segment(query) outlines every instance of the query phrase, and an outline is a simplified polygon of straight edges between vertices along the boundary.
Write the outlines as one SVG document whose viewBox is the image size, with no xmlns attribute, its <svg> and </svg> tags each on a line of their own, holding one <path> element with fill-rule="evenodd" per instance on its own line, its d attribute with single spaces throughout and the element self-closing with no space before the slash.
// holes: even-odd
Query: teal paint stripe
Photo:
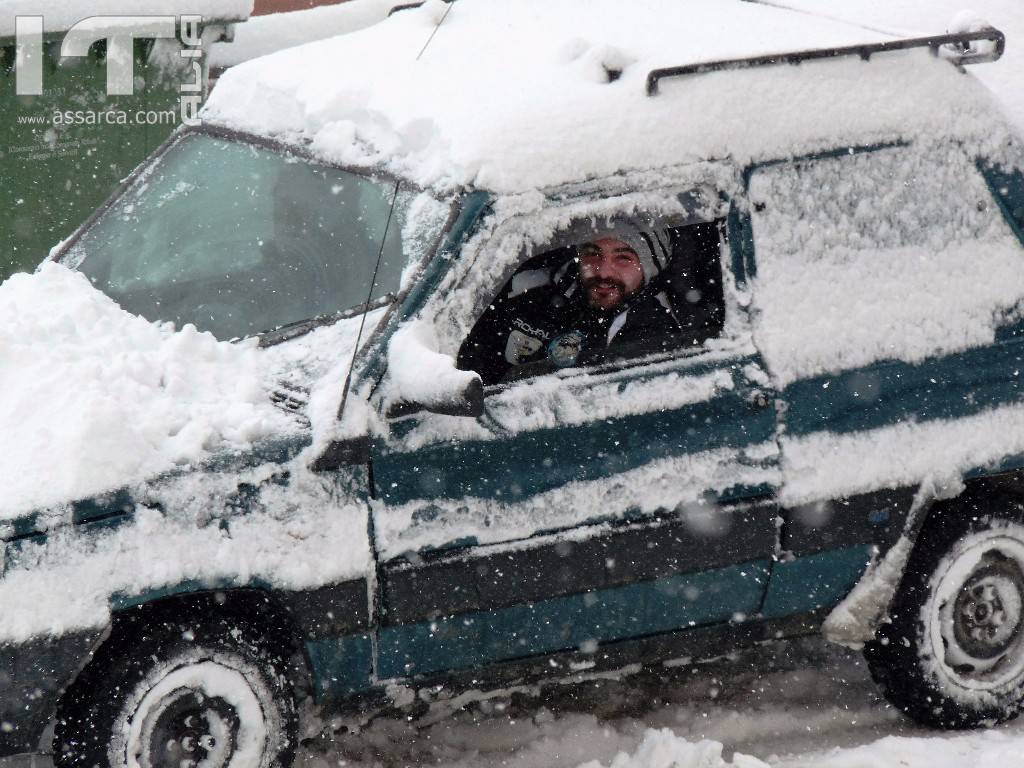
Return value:
<svg viewBox="0 0 1024 768">
<path fill-rule="evenodd" d="M 5 541 L 38 534 L 41 526 L 40 521 L 40 514 L 37 512 L 32 512 L 25 515 L 17 517 L 9 522 L 8 535 L 4 537 Z"/>
<path fill-rule="evenodd" d="M 388 453 L 386 446 L 378 442 L 373 451 L 376 477 L 386 479 L 377 492 L 388 505 L 403 504 L 414 500 L 455 499 L 466 497 L 488 497 L 514 502 L 570 483 L 606 478 L 667 457 L 690 455 L 720 448 L 739 448 L 771 440 L 775 429 L 775 413 L 770 408 L 755 412 L 737 391 L 730 391 L 710 401 L 686 406 L 678 411 L 659 411 L 571 427 L 561 427 L 525 432 L 502 440 L 446 443 L 407 453 Z"/>
<path fill-rule="evenodd" d="M 759 560 L 723 569 L 668 577 L 653 581 L 580 594 L 496 610 L 475 612 L 418 624 L 384 628 L 379 633 L 379 677 L 394 678 L 471 668 L 493 662 L 533 656 L 576 648 L 588 641 L 605 642 L 668 632 L 684 628 L 728 621 L 737 613 L 754 614 L 761 601 L 768 576 L 769 560 Z"/>
<path fill-rule="evenodd" d="M 237 589 L 255 589 L 269 591 L 273 589 L 273 585 L 263 579 L 254 579 L 241 583 L 225 578 L 202 580 L 188 579 L 177 583 L 157 588 L 146 589 L 139 593 L 116 592 L 110 596 L 110 607 L 113 612 L 135 607 L 168 597 L 199 592 L 222 591 Z"/>
<path fill-rule="evenodd" d="M 796 382 L 785 389 L 781 398 L 790 405 L 786 415 L 786 433 L 792 436 L 804 435 L 827 429 L 831 432 L 846 433 L 888 426 L 907 420 L 951 419 L 971 415 L 990 408 L 1020 401 L 1024 393 L 1024 339 L 1014 339 L 915 364 L 889 361 L 831 376 L 823 376 Z"/>
<path fill-rule="evenodd" d="M 702 495 L 702 502 L 711 505 L 721 505 L 772 497 L 778 489 L 773 485 L 764 483 L 756 485 L 738 484 L 720 491 L 709 491 Z M 608 523 L 637 522 L 650 521 L 653 514 L 634 508 L 627 508 L 619 514 L 601 514 L 590 517 L 570 527 L 552 528 L 538 528 L 529 538 L 560 534 L 570 530 L 577 530 L 582 527 L 599 525 Z M 436 546 L 430 545 L 422 547 L 417 551 L 421 554 L 466 548 L 479 545 L 479 541 L 474 535 L 455 539 Z"/>
<path fill-rule="evenodd" d="M 373 646 L 370 634 L 359 634 L 323 640 L 307 640 L 305 644 L 314 686 L 314 698 L 317 703 L 342 700 L 349 695 L 367 690 L 372 687 L 372 676 Z"/>
<path fill-rule="evenodd" d="M 822 608 L 832 607 L 847 595 L 864 572 L 870 560 L 871 545 L 858 545 L 848 548 L 827 551 L 798 558 L 789 562 L 777 562 L 773 564 L 766 597 L 760 613 L 763 618 L 776 618 Z"/>
<path fill-rule="evenodd" d="M 114 517 L 131 514 L 134 510 L 135 503 L 130 493 L 125 489 L 121 489 L 112 493 L 76 501 L 72 505 L 72 522 L 78 524 L 101 518 Z"/>
<path fill-rule="evenodd" d="M 746 285 L 748 277 L 754 277 L 756 273 L 756 263 L 754 259 L 754 247 L 750 214 L 741 211 L 735 201 L 730 206 L 727 216 L 727 232 L 731 255 L 731 263 L 733 275 L 738 285 L 742 287 Z"/>
<path fill-rule="evenodd" d="M 985 179 L 986 183 L 1007 223 L 1023 245 L 1024 243 L 1024 174 L 1019 170 L 1012 170 L 1004 169 L 984 160 L 979 160 L 976 165 Z M 1021 158 L 1024 163 L 1024 152 Z"/>
<path fill-rule="evenodd" d="M 964 473 L 964 480 L 968 480 L 991 476 L 1009 472 L 1014 472 L 1024 469 L 1024 454 L 1015 454 L 1010 456 L 1005 457 L 996 464 L 992 464 L 973 468 Z"/>
<path fill-rule="evenodd" d="M 310 433 L 296 433 L 284 437 L 262 441 L 247 451 L 217 454 L 196 465 L 172 470 L 149 479 L 148 484 L 155 486 L 186 475 L 209 473 L 236 472 L 269 463 L 284 465 L 296 456 L 311 443 Z M 72 522 L 78 524 L 94 522 L 97 528 L 115 527 L 133 518 L 136 501 L 129 489 L 123 488 L 71 502 Z M 40 522 L 48 517 L 37 510 L 19 517 L 12 521 L 13 531 L 5 540 L 39 533 Z M 283 477 L 279 484 L 285 484 Z"/>
</svg>

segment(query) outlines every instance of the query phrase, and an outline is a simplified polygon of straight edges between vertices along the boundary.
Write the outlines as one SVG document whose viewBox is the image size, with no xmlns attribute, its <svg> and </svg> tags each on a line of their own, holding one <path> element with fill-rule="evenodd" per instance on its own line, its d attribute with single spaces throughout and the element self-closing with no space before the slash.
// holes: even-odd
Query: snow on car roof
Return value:
<svg viewBox="0 0 1024 768">
<path fill-rule="evenodd" d="M 15 33 L 15 20 L 17 16 L 44 16 L 44 31 L 48 33 L 65 31 L 84 19 L 95 16 L 200 15 L 210 20 L 221 21 L 241 21 L 247 19 L 253 10 L 253 0 L 62 0 L 58 3 L 48 0 L 4 0 L 0 21 L 0 38 L 13 37 Z"/>
<path fill-rule="evenodd" d="M 1024 48 L 1018 44 L 1024 34 L 1024 5 L 1017 0 L 987 0 L 980 6 L 960 0 L 933 0 L 923 3 L 918 0 L 844 0 L 840 5 L 831 0 L 783 0 L 786 6 L 809 13 L 857 23 L 906 36 L 915 36 L 943 29 L 953 30 L 980 24 L 995 26 L 1006 34 L 1009 43 L 1002 59 L 991 66 L 976 69 L 977 78 L 1001 97 L 1001 103 L 1019 128 L 1024 128 L 1024 62 Z M 964 10 L 973 6 L 975 10 Z"/>
<path fill-rule="evenodd" d="M 519 0 L 459 0 L 451 5 L 432 0 L 420 8 L 401 12 L 376 25 L 341 37 L 282 51 L 228 70 L 211 96 L 203 116 L 208 123 L 300 143 L 334 162 L 383 167 L 423 185 L 446 187 L 470 185 L 501 192 L 535 189 L 631 169 L 645 169 L 728 155 L 741 160 L 809 148 L 935 131 L 968 136 L 992 135 L 990 99 L 973 79 L 921 49 L 875 56 L 868 64 L 852 57 L 800 65 L 714 73 L 662 83 L 660 96 L 647 98 L 643 82 L 652 68 L 784 51 L 878 42 L 886 35 L 852 25 L 747 2 L 715 0 L 562 0 L 540 4 Z"/>
</svg>

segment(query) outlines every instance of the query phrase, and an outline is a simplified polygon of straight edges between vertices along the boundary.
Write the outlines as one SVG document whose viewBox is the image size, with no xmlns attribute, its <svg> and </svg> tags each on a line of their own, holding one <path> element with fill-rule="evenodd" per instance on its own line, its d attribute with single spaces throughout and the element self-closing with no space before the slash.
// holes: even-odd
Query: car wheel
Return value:
<svg viewBox="0 0 1024 768">
<path fill-rule="evenodd" d="M 945 728 L 963 728 L 1006 721 L 1018 715 L 1024 702 L 1024 508 L 1017 499 L 1001 496 L 988 501 L 941 510 L 925 530 L 912 556 L 890 613 L 891 622 L 883 625 L 865 651 L 872 673 L 890 700 L 918 722 Z"/>
<path fill-rule="evenodd" d="M 265 642 L 249 627 L 225 616 L 196 625 L 184 620 L 163 622 L 155 632 L 149 626 L 103 648 L 63 698 L 55 729 L 54 759 L 57 766 L 99 766 L 147 768 L 286 768 L 293 760 L 297 736 L 297 711 L 285 655 Z"/>
</svg>

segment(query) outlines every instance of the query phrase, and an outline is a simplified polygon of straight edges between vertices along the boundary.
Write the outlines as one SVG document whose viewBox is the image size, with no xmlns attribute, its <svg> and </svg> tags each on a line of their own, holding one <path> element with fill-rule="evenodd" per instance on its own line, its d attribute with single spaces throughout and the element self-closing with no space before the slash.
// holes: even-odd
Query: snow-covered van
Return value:
<svg viewBox="0 0 1024 768">
<path fill-rule="evenodd" d="M 296 752 L 299 712 L 428 705 L 552 678 L 574 680 L 638 668 L 665 669 L 777 639 L 817 633 L 863 650 L 890 700 L 922 723 L 957 728 L 1014 717 L 1024 704 L 1024 148 L 967 65 L 999 58 L 1005 39 L 982 24 L 912 40 L 752 3 L 461 0 L 402 10 L 376 26 L 239 65 L 223 75 L 196 128 L 180 131 L 38 270 L 0 286 L 6 446 L 0 516 L 5 544 L 0 608 L 0 752 L 51 751 L 58 766 L 287 766 Z"/>
</svg>

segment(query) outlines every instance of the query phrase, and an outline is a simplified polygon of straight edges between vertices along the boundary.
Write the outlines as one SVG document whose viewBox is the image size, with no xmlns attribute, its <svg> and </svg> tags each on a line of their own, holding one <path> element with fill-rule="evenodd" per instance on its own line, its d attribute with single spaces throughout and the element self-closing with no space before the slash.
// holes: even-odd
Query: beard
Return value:
<svg viewBox="0 0 1024 768">
<path fill-rule="evenodd" d="M 582 286 L 586 292 L 588 305 L 601 312 L 610 312 L 619 309 L 624 302 L 627 294 L 625 284 L 615 279 L 591 277 L 582 281 Z M 592 292 L 595 288 L 606 291 L 614 289 L 615 293 L 608 293 L 601 303 L 596 300 Z"/>
</svg>

